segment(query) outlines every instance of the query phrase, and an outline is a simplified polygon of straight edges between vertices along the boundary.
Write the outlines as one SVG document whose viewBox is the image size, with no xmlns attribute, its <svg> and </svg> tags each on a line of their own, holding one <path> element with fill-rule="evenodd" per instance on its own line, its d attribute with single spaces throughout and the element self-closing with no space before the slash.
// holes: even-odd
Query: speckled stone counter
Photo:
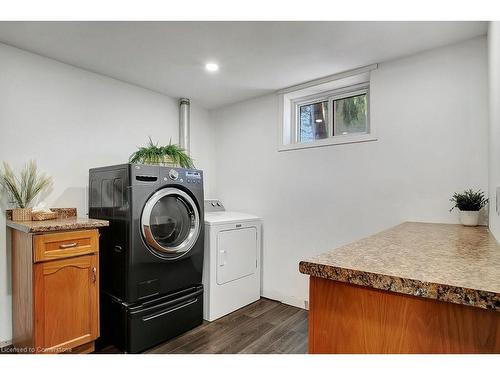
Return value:
<svg viewBox="0 0 500 375">
<path fill-rule="evenodd" d="M 109 222 L 105 220 L 101 220 L 76 217 L 71 217 L 67 218 L 61 218 L 52 220 L 38 221 L 15 221 L 7 220 L 7 227 L 27 233 L 40 233 L 58 231 L 66 231 L 73 230 L 90 229 L 109 226 Z"/>
<path fill-rule="evenodd" d="M 300 262 L 299 269 L 301 273 L 321 278 L 389 291 L 493 310 L 500 311 L 500 246 L 486 227 L 465 227 L 460 225 L 407 222 L 390 229 L 310 259 Z"/>
</svg>

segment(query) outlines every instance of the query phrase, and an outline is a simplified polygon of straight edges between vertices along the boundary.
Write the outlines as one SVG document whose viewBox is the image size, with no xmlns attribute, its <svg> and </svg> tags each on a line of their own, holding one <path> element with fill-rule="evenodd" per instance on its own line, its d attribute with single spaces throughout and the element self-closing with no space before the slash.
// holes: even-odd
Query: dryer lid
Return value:
<svg viewBox="0 0 500 375">
<path fill-rule="evenodd" d="M 236 222 L 257 221 L 261 220 L 261 218 L 255 215 L 250 214 L 246 213 L 227 211 L 221 211 L 217 212 L 205 212 L 205 224 L 210 226 L 215 225 L 228 224 Z"/>
</svg>

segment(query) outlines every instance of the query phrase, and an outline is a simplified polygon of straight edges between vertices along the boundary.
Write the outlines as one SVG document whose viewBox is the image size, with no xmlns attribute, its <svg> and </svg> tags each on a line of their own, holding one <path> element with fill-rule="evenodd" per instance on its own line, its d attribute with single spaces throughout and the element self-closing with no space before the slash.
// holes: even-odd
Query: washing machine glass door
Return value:
<svg viewBox="0 0 500 375">
<path fill-rule="evenodd" d="M 193 199 L 185 192 L 176 188 L 163 188 L 152 195 L 145 205 L 143 211 L 141 219 L 141 227 L 145 242 L 146 242 L 153 254 L 168 259 L 174 259 L 184 255 L 192 249 L 199 236 L 201 227 L 199 211 Z"/>
</svg>

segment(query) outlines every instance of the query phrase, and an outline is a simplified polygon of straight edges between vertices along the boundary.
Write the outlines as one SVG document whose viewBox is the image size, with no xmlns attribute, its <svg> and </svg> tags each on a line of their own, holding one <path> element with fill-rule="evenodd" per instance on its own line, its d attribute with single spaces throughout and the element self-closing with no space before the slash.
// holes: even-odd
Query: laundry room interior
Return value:
<svg viewBox="0 0 500 375">
<path fill-rule="evenodd" d="M 500 21 L 20 21 L 0 21 L 0 186 L 0 346 L 2 353 L 141 354 L 500 354 Z"/>
</svg>

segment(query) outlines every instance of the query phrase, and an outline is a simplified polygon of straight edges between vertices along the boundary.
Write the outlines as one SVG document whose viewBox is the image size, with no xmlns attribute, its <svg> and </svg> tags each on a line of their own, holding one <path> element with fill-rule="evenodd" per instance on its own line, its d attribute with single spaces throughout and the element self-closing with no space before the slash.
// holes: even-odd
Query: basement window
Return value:
<svg viewBox="0 0 500 375">
<path fill-rule="evenodd" d="M 338 75 L 311 82 L 288 89 L 283 90 L 279 93 L 280 97 L 280 113 L 282 114 L 280 124 L 281 138 L 280 151 L 302 148 L 371 141 L 376 140 L 373 129 L 370 125 L 370 72 L 373 66 L 362 72 L 357 71 L 343 76 Z"/>
</svg>

